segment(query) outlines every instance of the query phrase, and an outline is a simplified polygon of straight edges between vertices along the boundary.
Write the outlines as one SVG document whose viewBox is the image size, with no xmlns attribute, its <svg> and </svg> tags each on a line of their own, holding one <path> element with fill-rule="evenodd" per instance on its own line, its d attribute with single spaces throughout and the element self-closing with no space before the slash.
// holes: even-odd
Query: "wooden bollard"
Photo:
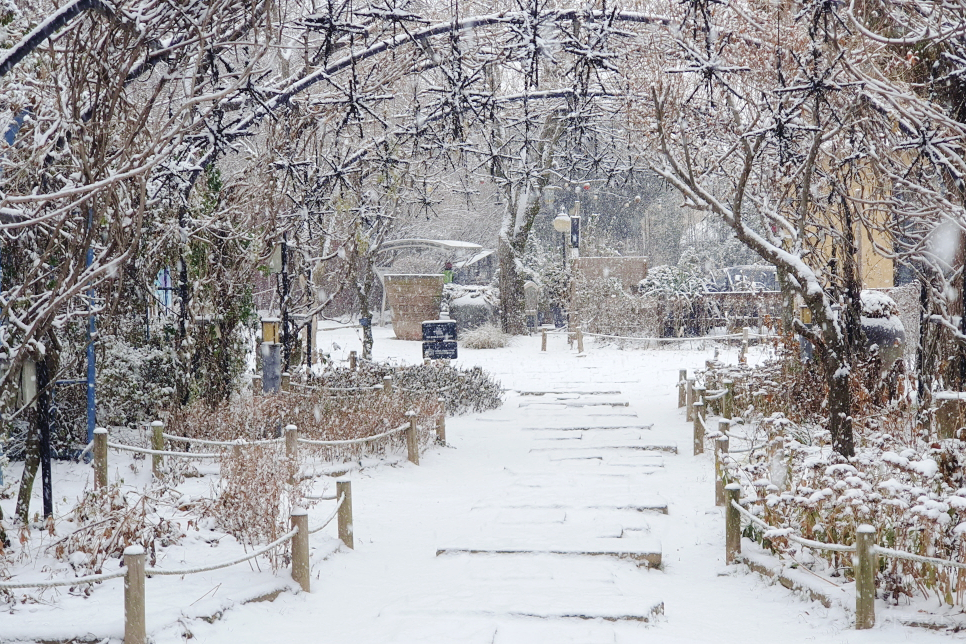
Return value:
<svg viewBox="0 0 966 644">
<path fill-rule="evenodd" d="M 729 420 L 733 418 L 734 406 L 734 382 L 730 380 L 725 380 L 722 382 L 725 392 L 721 407 L 723 417 Z"/>
<path fill-rule="evenodd" d="M 683 369 L 679 371 L 678 394 L 678 408 L 681 408 L 685 406 L 687 401 L 686 396 L 686 388 L 687 370 Z"/>
<path fill-rule="evenodd" d="M 406 432 L 407 444 L 408 460 L 415 465 L 419 465 L 419 458 L 416 413 L 414 411 L 410 411 L 405 414 L 409 419 L 409 426 Z"/>
<path fill-rule="evenodd" d="M 856 629 L 871 629 L 875 623 L 875 611 L 874 607 L 875 595 L 874 575 L 877 567 L 876 556 L 874 549 L 875 528 L 871 525 L 863 524 L 858 527 L 856 533 L 856 549 L 854 565 L 856 602 Z"/>
<path fill-rule="evenodd" d="M 697 455 L 704 452 L 704 435 L 705 437 L 703 410 L 704 410 L 704 402 L 697 402 L 692 406 L 694 407 L 693 422 L 693 454 Z"/>
<path fill-rule="evenodd" d="M 151 428 L 152 432 L 151 439 L 152 449 L 158 451 L 163 451 L 164 447 L 163 429 L 165 424 L 161 421 L 157 420 L 151 423 Z M 155 478 L 161 478 L 163 463 L 163 457 L 157 453 L 152 456 L 152 471 Z"/>
<path fill-rule="evenodd" d="M 104 428 L 95 428 L 94 433 L 94 485 L 95 489 L 99 489 L 108 485 L 108 449 L 107 445 L 108 435 L 108 430 Z"/>
<path fill-rule="evenodd" d="M 724 457 L 729 453 L 730 447 L 730 440 L 726 433 L 731 425 L 725 421 L 719 422 L 719 431 L 722 435 L 718 437 L 715 442 L 715 505 L 720 507 L 725 505 L 725 487 L 728 483 L 726 473 L 727 466 Z"/>
<path fill-rule="evenodd" d="M 694 386 L 694 398 L 695 404 L 699 402 L 705 405 L 705 413 L 707 413 L 707 401 L 705 400 L 706 388 L 705 386 Z"/>
<path fill-rule="evenodd" d="M 297 484 L 298 474 L 298 431 L 297 426 L 291 424 L 284 427 L 284 431 L 286 454 L 289 470 L 289 484 L 293 485 Z"/>
<path fill-rule="evenodd" d="M 583 334 L 582 329 L 577 328 L 576 332 L 576 336 L 578 353 L 584 354 L 584 349 Z"/>
<path fill-rule="evenodd" d="M 254 397 L 263 393 L 262 380 L 261 376 L 254 376 L 251 381 L 252 385 L 252 391 Z"/>
<path fill-rule="evenodd" d="M 123 553 L 124 564 L 126 568 L 124 587 L 124 644 L 147 644 L 145 612 L 145 552 L 143 547 L 139 545 L 127 546 Z"/>
<path fill-rule="evenodd" d="M 353 350 L 349 354 L 349 366 L 352 371 L 356 371 L 357 367 L 357 352 Z"/>
<path fill-rule="evenodd" d="M 283 372 L 281 375 L 281 391 L 290 391 L 291 387 L 291 375 L 287 372 Z"/>
<path fill-rule="evenodd" d="M 292 510 L 290 515 L 291 527 L 299 530 L 292 538 L 291 554 L 292 560 L 292 578 L 301 588 L 305 592 L 310 592 L 309 534 L 307 510 L 297 507 Z"/>
<path fill-rule="evenodd" d="M 542 329 L 541 346 L 541 351 L 546 353 L 547 349 L 547 333 L 546 329 Z"/>
<path fill-rule="evenodd" d="M 446 442 L 446 422 L 445 399 L 440 396 L 437 400 L 440 406 L 440 411 L 437 418 L 436 427 L 437 441 L 445 446 Z"/>
<path fill-rule="evenodd" d="M 391 394 L 393 389 L 393 382 L 392 376 L 388 375 L 383 377 L 383 394 Z"/>
<path fill-rule="evenodd" d="M 344 500 L 338 511 L 338 535 L 340 540 L 350 549 L 354 549 L 354 533 L 352 507 L 351 481 L 347 480 L 341 480 L 336 483 L 337 487 L 336 500 L 344 496 Z"/>
<path fill-rule="evenodd" d="M 685 387 L 686 391 L 686 421 L 693 421 L 694 386 L 694 378 L 687 378 Z"/>
<path fill-rule="evenodd" d="M 740 513 L 732 504 L 738 502 L 741 489 L 740 483 L 731 483 L 725 487 L 726 507 L 726 547 L 725 560 L 726 564 L 734 563 L 741 551 L 740 538 L 741 540 Z"/>
</svg>

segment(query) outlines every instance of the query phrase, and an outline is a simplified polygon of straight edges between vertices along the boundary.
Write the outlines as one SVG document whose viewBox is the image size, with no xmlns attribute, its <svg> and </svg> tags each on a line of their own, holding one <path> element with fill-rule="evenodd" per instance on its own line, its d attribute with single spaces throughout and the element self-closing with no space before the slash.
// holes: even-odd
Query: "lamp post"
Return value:
<svg viewBox="0 0 966 644">
<path fill-rule="evenodd" d="M 561 211 L 552 222 L 554 230 L 562 234 L 562 249 L 563 269 L 566 270 L 566 261 L 567 257 L 566 250 L 566 236 L 571 230 L 571 218 L 563 211 Z"/>
</svg>

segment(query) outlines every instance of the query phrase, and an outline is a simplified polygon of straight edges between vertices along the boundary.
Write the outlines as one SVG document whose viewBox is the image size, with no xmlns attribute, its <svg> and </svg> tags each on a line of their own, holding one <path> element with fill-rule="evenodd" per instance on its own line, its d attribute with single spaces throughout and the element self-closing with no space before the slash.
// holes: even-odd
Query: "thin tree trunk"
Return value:
<svg viewBox="0 0 966 644">
<path fill-rule="evenodd" d="M 831 435 L 833 451 L 846 457 L 854 457 L 853 421 L 851 416 L 852 404 L 852 391 L 850 385 L 850 365 L 839 361 L 831 356 L 827 356 L 823 359 L 826 383 L 828 388 L 829 418 L 829 430 Z"/>
<path fill-rule="evenodd" d="M 26 452 L 24 468 L 21 480 L 15 512 L 23 526 L 29 524 L 29 508 L 32 489 L 40 463 L 40 443 L 38 429 L 32 421 L 29 426 L 26 444 Z"/>
</svg>

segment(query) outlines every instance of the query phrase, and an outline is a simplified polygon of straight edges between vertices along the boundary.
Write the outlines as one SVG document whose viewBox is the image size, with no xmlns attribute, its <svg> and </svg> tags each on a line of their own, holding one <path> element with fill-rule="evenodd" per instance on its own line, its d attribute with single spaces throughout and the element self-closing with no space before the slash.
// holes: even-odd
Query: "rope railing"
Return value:
<svg viewBox="0 0 966 644">
<path fill-rule="evenodd" d="M 172 569 L 146 568 L 144 572 L 148 575 L 169 576 L 178 576 L 208 572 L 229 567 L 253 559 L 266 553 L 282 545 L 292 539 L 298 532 L 298 528 L 294 528 L 274 541 L 260 548 L 235 559 L 214 564 L 194 568 Z"/>
<path fill-rule="evenodd" d="M 639 341 L 672 342 L 697 341 L 710 340 L 721 340 L 744 339 L 744 334 L 731 334 L 713 335 L 689 337 L 645 337 L 623 336 L 585 332 L 584 336 L 613 339 Z M 759 334 L 749 333 L 748 339 L 772 339 L 780 337 L 778 334 Z"/>
<path fill-rule="evenodd" d="M 219 459 L 223 458 L 223 454 L 209 453 L 181 452 L 150 449 L 120 444 L 111 442 L 107 442 L 107 446 L 113 449 L 149 455 L 177 457 L 195 459 Z"/>
<path fill-rule="evenodd" d="M 383 433 L 367 437 L 356 439 L 332 440 L 316 440 L 299 438 L 298 443 L 315 446 L 326 447 L 367 443 L 399 433 L 409 428 L 409 422 Z"/>
<path fill-rule="evenodd" d="M 760 527 L 764 528 L 770 534 L 775 537 L 782 537 L 801 545 L 816 549 L 828 551 L 854 553 L 856 550 L 855 546 L 848 546 L 837 544 L 830 544 L 816 541 L 801 537 L 791 532 L 791 528 L 777 528 L 769 524 L 752 514 L 737 501 L 732 501 L 732 504 L 739 513 Z"/>
<path fill-rule="evenodd" d="M 344 493 L 339 498 L 337 505 L 327 519 L 320 525 L 307 531 L 310 535 L 318 532 L 325 528 L 339 513 L 343 505 L 346 501 L 347 497 Z"/>
<path fill-rule="evenodd" d="M 966 563 L 957 562 L 950 560 L 924 556 L 874 545 L 873 550 L 874 553 L 887 557 L 923 563 L 950 567 L 960 569 L 966 569 Z"/>
<path fill-rule="evenodd" d="M 80 584 L 94 583 L 121 577 L 127 572 L 123 569 L 112 573 L 104 573 L 62 580 L 39 581 L 33 582 L 20 582 L 0 581 L 0 590 L 30 588 L 49 588 L 70 586 L 74 586 Z"/>
<path fill-rule="evenodd" d="M 237 439 L 230 441 L 217 441 L 213 440 L 192 438 L 163 433 L 162 435 L 165 439 L 177 442 L 181 442 L 194 445 L 201 445 L 215 447 L 237 447 L 257 446 L 275 444 L 280 444 L 284 442 L 284 437 L 272 439 L 261 439 L 257 440 Z M 179 451 L 178 454 L 184 454 Z"/>
<path fill-rule="evenodd" d="M 706 391 L 704 395 L 703 394 L 703 399 L 705 402 L 717 400 L 725 397 L 728 393 L 728 389 L 720 389 L 718 390 Z"/>
</svg>

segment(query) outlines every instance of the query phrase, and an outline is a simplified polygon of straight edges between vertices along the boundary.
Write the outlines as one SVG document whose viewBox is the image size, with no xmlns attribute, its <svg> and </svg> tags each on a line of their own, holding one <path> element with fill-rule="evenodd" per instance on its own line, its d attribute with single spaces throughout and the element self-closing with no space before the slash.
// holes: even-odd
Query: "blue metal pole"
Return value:
<svg viewBox="0 0 966 644">
<path fill-rule="evenodd" d="M 93 441 L 96 422 L 95 415 L 96 408 L 95 399 L 95 389 L 96 373 L 94 343 L 94 337 L 96 330 L 96 319 L 92 312 L 89 316 L 87 336 L 87 441 L 88 445 Z M 90 267 L 93 262 L 93 250 L 91 242 L 86 255 L 86 266 Z M 89 311 L 93 308 L 94 289 L 88 289 Z M 89 209 L 88 216 L 88 229 L 92 228 L 93 209 Z"/>
</svg>

